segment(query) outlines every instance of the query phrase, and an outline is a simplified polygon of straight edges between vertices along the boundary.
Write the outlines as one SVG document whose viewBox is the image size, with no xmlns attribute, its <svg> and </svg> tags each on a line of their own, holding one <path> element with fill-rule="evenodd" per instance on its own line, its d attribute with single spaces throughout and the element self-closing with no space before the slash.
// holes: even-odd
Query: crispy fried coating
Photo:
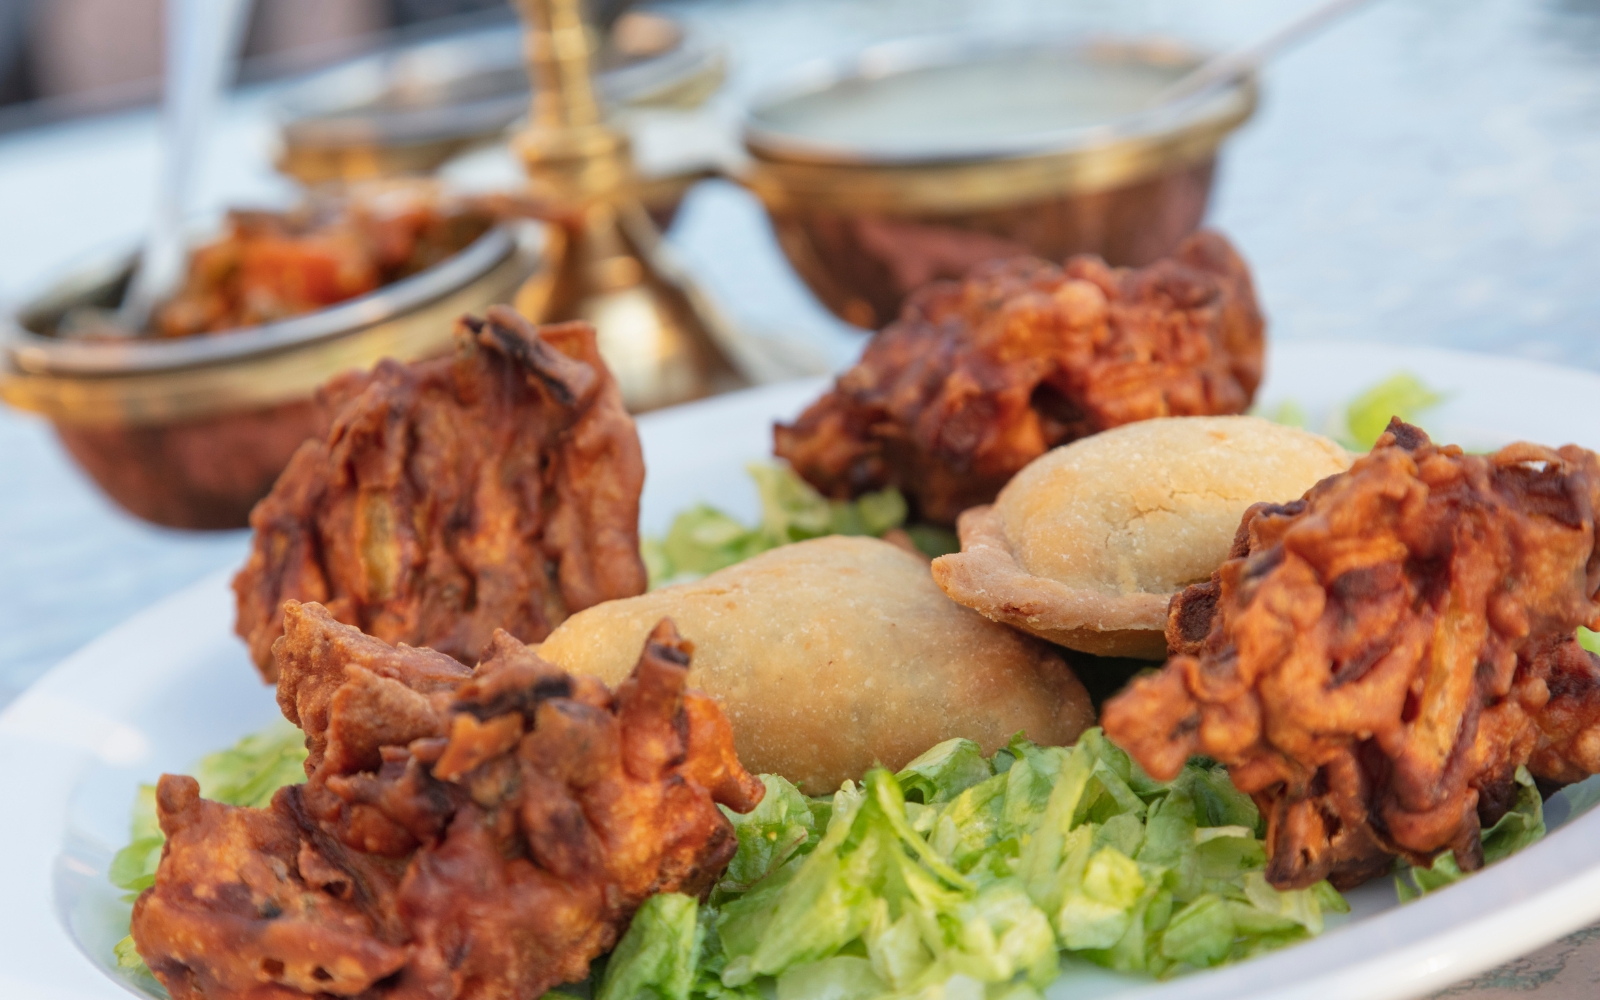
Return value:
<svg viewBox="0 0 1600 1000">
<path fill-rule="evenodd" d="M 733 727 L 739 758 L 756 771 L 780 774 L 811 794 L 827 794 L 876 765 L 899 769 L 933 744 L 959 736 L 975 741 L 991 754 L 1020 731 L 1041 744 L 1070 745 L 1094 720 L 1094 709 L 1081 683 L 1054 648 L 982 617 L 946 598 L 934 583 L 925 560 L 877 538 L 830 536 L 789 544 L 692 581 L 573 614 L 538 649 L 552 662 L 618 682 L 631 670 L 638 644 L 664 615 L 700 646 L 691 683 L 717 697 Z"/>
<path fill-rule="evenodd" d="M 1514 772 L 1523 763 L 1544 782 L 1566 783 L 1600 770 L 1600 660 L 1577 645 L 1575 628 L 1600 624 L 1600 559 L 1595 528 L 1600 459 L 1582 448 L 1514 444 L 1486 457 L 1432 444 L 1420 430 L 1395 420 L 1371 453 L 1289 505 L 1257 504 L 1244 517 L 1230 556 L 1208 583 L 1190 587 L 1172 602 L 1167 634 L 1176 654 L 1158 675 L 1139 679 L 1106 705 L 1102 719 L 1106 733 L 1156 777 L 1173 776 L 1192 753 L 1226 762 L 1236 786 L 1253 795 L 1268 822 L 1269 880 L 1279 887 L 1303 887 L 1325 877 L 1344 888 L 1389 870 L 1394 855 L 1425 865 L 1447 847 L 1467 871 L 1482 864 L 1480 830 L 1498 820 L 1514 800 Z"/>
<path fill-rule="evenodd" d="M 1030 257 L 982 265 L 961 282 L 932 283 L 909 298 L 900 318 L 873 338 L 860 361 L 793 424 L 775 427 L 775 451 L 819 491 L 841 500 L 893 484 L 912 499 L 923 518 L 950 525 L 968 507 L 990 502 L 1011 476 L 1046 450 L 1109 428 L 1152 417 L 1233 414 L 1247 409 L 1262 375 L 1264 327 L 1246 265 L 1222 235 L 1203 231 L 1185 239 L 1173 256 L 1141 269 L 1112 269 L 1094 255 L 1074 256 L 1062 268 Z"/>
<path fill-rule="evenodd" d="M 646 572 L 638 551 L 637 522 L 644 471 L 638 436 L 587 324 L 573 323 L 535 329 L 509 308 L 491 307 L 487 320 L 464 318 L 458 328 L 456 357 L 405 365 L 392 361 L 335 379 L 321 393 L 332 424 L 325 437 L 306 442 L 251 517 L 255 545 L 236 581 L 237 628 L 269 683 L 278 675 L 270 649 L 282 630 L 280 606 L 289 599 L 322 602 L 336 618 L 386 642 L 431 647 L 464 662 L 475 662 L 498 627 L 525 641 L 541 640 L 572 611 L 645 591 Z"/>
<path fill-rule="evenodd" d="M 685 688 L 692 649 L 665 619 L 650 633 L 634 672 L 612 693 L 597 679 L 565 674 L 502 630 L 475 671 L 428 650 L 389 646 L 335 621 L 320 605 L 289 602 L 279 646 L 279 701 L 287 716 L 305 729 L 311 753 L 306 784 L 281 789 L 268 809 L 236 808 L 201 800 L 194 779 L 167 775 L 158 786 L 159 817 L 168 839 L 154 887 L 142 894 L 133 911 L 133 939 L 151 969 L 177 1000 L 299 1000 L 330 995 L 375 1000 L 523 1000 L 586 975 L 590 961 L 613 945 L 638 905 L 654 892 L 706 893 L 738 847 L 732 827 L 716 804 L 745 813 L 760 801 L 764 786 L 738 764 L 728 722 L 713 701 Z"/>
<path fill-rule="evenodd" d="M 1255 416 L 1157 418 L 1106 431 L 1048 452 L 1019 472 L 1001 491 L 995 503 L 967 510 L 957 521 L 962 551 L 933 560 L 932 576 L 948 597 L 995 620 L 1066 647 L 1098 655 L 1164 660 L 1168 651 L 1163 632 L 1171 597 L 1192 582 L 1207 578 L 1226 556 L 1241 515 L 1254 501 L 1294 499 L 1323 477 L 1348 469 L 1351 457 L 1332 440 Z"/>
</svg>

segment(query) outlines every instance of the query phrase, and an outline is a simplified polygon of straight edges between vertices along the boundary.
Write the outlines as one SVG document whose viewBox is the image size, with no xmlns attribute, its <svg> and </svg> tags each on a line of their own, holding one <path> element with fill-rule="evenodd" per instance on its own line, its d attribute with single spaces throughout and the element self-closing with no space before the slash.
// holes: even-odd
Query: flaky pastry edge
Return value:
<svg viewBox="0 0 1600 1000">
<path fill-rule="evenodd" d="M 1070 649 L 1102 656 L 1126 657 L 1159 661 L 1167 658 L 1165 631 L 1171 594 L 1140 593 L 1116 596 L 1074 587 L 1030 573 L 1019 561 L 1006 538 L 1000 516 L 992 504 L 971 508 L 960 515 L 956 526 L 962 551 L 939 557 L 932 562 L 932 575 L 947 597 L 992 619 Z"/>
</svg>

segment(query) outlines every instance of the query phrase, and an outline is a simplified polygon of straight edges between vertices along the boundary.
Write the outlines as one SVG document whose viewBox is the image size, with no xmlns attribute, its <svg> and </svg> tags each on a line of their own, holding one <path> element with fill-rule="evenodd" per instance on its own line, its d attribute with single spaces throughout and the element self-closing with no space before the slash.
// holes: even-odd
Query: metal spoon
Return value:
<svg viewBox="0 0 1600 1000">
<path fill-rule="evenodd" d="M 183 277 L 187 262 L 184 220 L 199 164 L 202 146 L 222 89 L 231 78 L 250 0 L 166 0 L 166 51 L 164 81 L 164 149 L 154 217 L 142 251 L 114 323 L 129 336 L 144 332 L 155 306 L 171 296 Z"/>
<path fill-rule="evenodd" d="M 1162 90 L 1150 101 L 1148 107 L 1155 108 L 1229 84 L 1257 68 L 1278 51 L 1369 1 L 1365 0 L 1326 0 L 1291 20 L 1266 37 L 1248 46 L 1215 56 Z"/>
</svg>

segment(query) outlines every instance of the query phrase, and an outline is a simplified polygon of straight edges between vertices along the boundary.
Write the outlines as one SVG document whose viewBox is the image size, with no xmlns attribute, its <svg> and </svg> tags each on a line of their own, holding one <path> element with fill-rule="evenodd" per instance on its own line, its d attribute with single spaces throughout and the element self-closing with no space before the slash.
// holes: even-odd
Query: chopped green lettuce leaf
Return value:
<svg viewBox="0 0 1600 1000">
<path fill-rule="evenodd" d="M 1581 647 L 1592 653 L 1600 654 L 1600 633 L 1593 632 L 1585 627 L 1580 626 L 1577 630 L 1577 639 Z"/>
<path fill-rule="evenodd" d="M 1363 452 L 1370 450 L 1394 416 L 1414 424 L 1423 413 L 1443 402 L 1446 396 L 1433 390 L 1412 373 L 1399 372 L 1365 390 L 1329 418 L 1324 432 L 1350 451 Z M 1271 411 L 1260 411 L 1260 415 L 1283 425 L 1304 428 L 1309 425 L 1307 414 L 1295 400 L 1284 400 Z"/>
<path fill-rule="evenodd" d="M 896 777 L 908 800 L 932 805 L 948 801 L 973 786 L 993 776 L 993 769 L 977 743 L 964 739 L 952 739 L 937 745 L 910 762 Z"/>
<path fill-rule="evenodd" d="M 704 503 L 679 514 L 663 538 L 645 538 L 641 546 L 652 587 L 696 579 L 776 547 L 799 541 L 834 534 L 879 536 L 904 524 L 908 510 L 903 496 L 894 487 L 866 494 L 851 502 L 826 499 L 783 463 L 752 463 L 746 467 L 756 486 L 761 506 L 761 521 L 753 528 Z M 936 554 L 955 550 L 948 532 L 919 526 L 912 540 L 941 548 Z"/>
<path fill-rule="evenodd" d="M 1361 393 L 1347 407 L 1345 413 L 1345 434 L 1339 435 L 1342 443 L 1353 450 L 1365 451 L 1371 448 L 1394 416 L 1411 423 L 1419 414 L 1439 404 L 1445 397 L 1429 388 L 1413 374 L 1400 372 Z"/>
<path fill-rule="evenodd" d="M 259 808 L 267 806 L 278 788 L 305 781 L 304 763 L 308 755 L 302 731 L 281 718 L 261 732 L 244 737 L 235 746 L 203 757 L 194 770 L 203 797 L 229 805 Z"/>
<path fill-rule="evenodd" d="M 863 1000 L 884 995 L 888 990 L 887 985 L 877 974 L 870 959 L 839 954 L 831 958 L 798 966 L 778 977 L 776 984 L 776 1000 Z"/>
<path fill-rule="evenodd" d="M 165 838 L 158 833 L 155 837 L 143 837 L 132 841 L 114 855 L 107 877 L 116 887 L 128 891 L 132 897 L 153 885 Z"/>
<path fill-rule="evenodd" d="M 1280 892 L 1266 883 L 1260 818 L 1251 800 L 1232 787 L 1222 767 L 1196 760 L 1172 782 L 1155 782 L 1097 730 L 1089 730 L 1073 748 L 1041 747 L 1019 736 L 989 759 L 970 741 L 952 740 L 930 749 L 893 776 L 878 768 L 835 794 L 822 836 L 779 858 L 763 847 L 784 837 L 740 838 L 737 881 L 726 878 L 714 893 L 717 912 L 705 952 L 715 955 L 721 973 L 696 992 L 776 990 L 778 996 L 872 997 L 970 992 L 1031 998 L 1057 975 L 1062 950 L 1109 968 L 1167 976 L 1242 958 L 1320 933 L 1326 912 L 1345 910 L 1344 900 L 1325 883 L 1297 892 Z M 776 828 L 776 820 L 746 820 L 752 828 Z M 796 814 L 797 804 L 786 800 L 774 812 Z"/>
<path fill-rule="evenodd" d="M 1163 978 L 1236 961 L 1322 933 L 1329 913 L 1349 912 L 1345 899 L 1326 882 L 1286 893 L 1267 883 L 1263 821 L 1251 799 L 1234 788 L 1224 767 L 1197 757 L 1171 781 L 1155 781 L 1095 728 L 1070 747 L 1044 747 L 1018 735 L 989 758 L 970 740 L 937 744 L 894 775 L 879 767 L 827 797 L 809 798 L 781 776 L 762 775 L 766 796 L 749 814 L 726 813 L 736 833 L 737 851 L 704 905 L 682 894 L 659 894 L 642 904 L 617 947 L 579 991 L 600 1000 L 1038 1000 L 1066 959 Z M 283 761 L 304 759 L 290 731 L 260 734 L 201 762 L 202 790 L 262 805 L 288 771 Z M 1485 859 L 1493 862 L 1537 840 L 1544 832 L 1540 798 L 1528 771 L 1519 768 L 1517 805 L 1483 835 Z M 141 791 L 130 847 L 113 875 L 126 888 L 147 879 L 152 824 L 154 801 Z M 1402 899 L 1430 891 L 1463 876 L 1447 851 L 1427 869 L 1412 869 L 1400 880 Z M 129 938 L 115 946 L 119 967 L 148 975 Z"/>
<path fill-rule="evenodd" d="M 307 756 L 302 731 L 281 719 L 261 732 L 244 737 L 233 747 L 204 756 L 194 768 L 202 796 L 231 806 L 265 807 L 280 787 L 305 781 L 303 764 Z M 153 884 L 165 840 L 157 821 L 155 785 L 140 785 L 130 821 L 130 843 L 115 854 L 106 876 L 113 885 L 126 891 L 128 903 Z M 149 975 L 129 936 L 114 948 L 119 968 Z"/>
<path fill-rule="evenodd" d="M 1525 767 L 1519 766 L 1514 776 L 1518 786 L 1515 804 L 1495 824 L 1481 834 L 1481 840 L 1485 865 L 1504 859 L 1541 839 L 1546 834 L 1542 800 L 1533 778 Z M 1430 866 L 1406 866 L 1395 878 L 1397 894 L 1402 902 L 1406 902 L 1461 880 L 1468 874 L 1460 869 L 1452 850 L 1446 850 L 1434 859 Z"/>
<path fill-rule="evenodd" d="M 112 884 L 127 891 L 134 896 L 153 884 L 164 840 L 157 821 L 154 785 L 140 785 L 137 791 L 130 828 L 130 842 L 114 856 L 107 875 Z"/>
<path fill-rule="evenodd" d="M 147 981 L 147 987 L 158 987 L 157 982 L 137 950 L 132 935 L 127 935 L 112 948 L 117 968 L 130 977 Z"/>
<path fill-rule="evenodd" d="M 739 846 L 719 885 L 720 891 L 742 893 L 787 861 L 790 857 L 814 844 L 818 835 L 818 821 L 806 797 L 790 782 L 778 775 L 761 775 L 766 791 L 760 804 L 749 813 L 743 815 L 724 809 L 735 830 Z"/>
<path fill-rule="evenodd" d="M 609 957 L 594 1000 L 688 1000 L 694 983 L 702 929 L 698 919 L 698 903 L 693 897 L 676 893 L 661 893 L 646 900 L 635 913 L 629 928 Z"/>
</svg>

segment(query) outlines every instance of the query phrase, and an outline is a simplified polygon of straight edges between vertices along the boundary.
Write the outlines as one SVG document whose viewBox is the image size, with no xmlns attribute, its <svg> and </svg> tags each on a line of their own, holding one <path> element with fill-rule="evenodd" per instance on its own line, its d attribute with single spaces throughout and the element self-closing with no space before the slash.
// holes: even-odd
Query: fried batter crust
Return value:
<svg viewBox="0 0 1600 1000">
<path fill-rule="evenodd" d="M 1109 268 L 1098 256 L 1078 255 L 1061 267 L 1031 257 L 982 265 L 962 281 L 930 284 L 909 299 L 899 320 L 875 336 L 859 362 L 793 424 L 775 427 L 775 451 L 822 493 L 843 499 L 893 484 L 914 501 L 922 517 L 950 525 L 964 509 L 991 501 L 1013 474 L 1048 449 L 1111 427 L 1154 417 L 1232 414 L 1246 410 L 1262 375 L 1264 328 L 1245 263 L 1221 234 L 1201 231 L 1185 240 L 1172 257 L 1138 270 Z"/>
<path fill-rule="evenodd" d="M 995 503 L 965 510 L 957 522 L 962 551 L 933 560 L 932 575 L 948 597 L 993 619 L 1066 647 L 1095 655 L 1164 660 L 1168 652 L 1163 633 L 1171 597 L 1189 583 L 1206 578 L 1225 558 L 1240 517 L 1253 501 L 1294 499 L 1321 478 L 1347 469 L 1352 458 L 1332 440 L 1254 416 L 1155 418 L 1111 430 L 1055 449 L 1029 464 L 1002 489 Z"/>
<path fill-rule="evenodd" d="M 1448 847 L 1464 870 L 1481 866 L 1480 829 L 1498 820 L 1514 799 L 1514 771 L 1524 763 L 1538 779 L 1560 784 L 1600 771 L 1600 660 L 1577 645 L 1575 629 L 1600 624 L 1600 553 L 1596 547 L 1595 512 L 1600 493 L 1600 458 L 1582 448 L 1515 444 L 1486 457 L 1432 444 L 1420 430 L 1395 420 L 1370 454 L 1289 505 L 1257 504 L 1243 518 L 1231 555 L 1207 583 L 1189 588 L 1173 600 L 1166 634 L 1176 654 L 1158 675 L 1139 679 L 1104 707 L 1104 730 L 1155 777 L 1172 777 L 1192 753 L 1226 762 L 1236 785 L 1254 796 L 1268 822 L 1269 880 L 1278 887 L 1303 887 L 1325 877 L 1345 888 L 1387 871 L 1395 854 L 1423 865 Z"/>
<path fill-rule="evenodd" d="M 731 825 L 716 804 L 744 813 L 760 802 L 764 788 L 735 758 L 730 727 L 713 701 L 685 688 L 692 648 L 665 619 L 651 632 L 635 671 L 612 693 L 599 680 L 565 674 L 502 630 L 474 672 L 428 650 L 392 647 L 337 622 L 320 605 L 289 602 L 277 654 L 282 665 L 279 703 L 309 738 L 308 782 L 281 790 L 267 809 L 236 808 L 201 800 L 194 779 L 165 775 L 158 786 L 159 821 L 168 838 L 155 883 L 135 904 L 132 931 L 141 956 L 177 1000 L 302 1000 L 330 995 L 368 1000 L 523 1000 L 587 975 L 590 961 L 613 945 L 639 903 L 655 892 L 706 893 L 737 848 Z"/>
<path fill-rule="evenodd" d="M 237 628 L 269 683 L 278 675 L 270 648 L 282 631 L 280 607 L 286 599 L 321 602 L 337 618 L 387 642 L 431 647 L 464 662 L 475 662 L 497 627 L 524 641 L 540 641 L 570 613 L 603 601 L 643 593 L 647 578 L 638 550 L 637 524 L 644 469 L 637 433 L 586 323 L 533 328 L 512 310 L 492 306 L 485 321 L 465 317 L 457 328 L 457 356 L 407 365 L 385 360 L 370 372 L 337 377 L 320 394 L 332 423 L 324 438 L 303 443 L 272 490 L 252 511 L 253 551 L 235 581 Z"/>
</svg>

